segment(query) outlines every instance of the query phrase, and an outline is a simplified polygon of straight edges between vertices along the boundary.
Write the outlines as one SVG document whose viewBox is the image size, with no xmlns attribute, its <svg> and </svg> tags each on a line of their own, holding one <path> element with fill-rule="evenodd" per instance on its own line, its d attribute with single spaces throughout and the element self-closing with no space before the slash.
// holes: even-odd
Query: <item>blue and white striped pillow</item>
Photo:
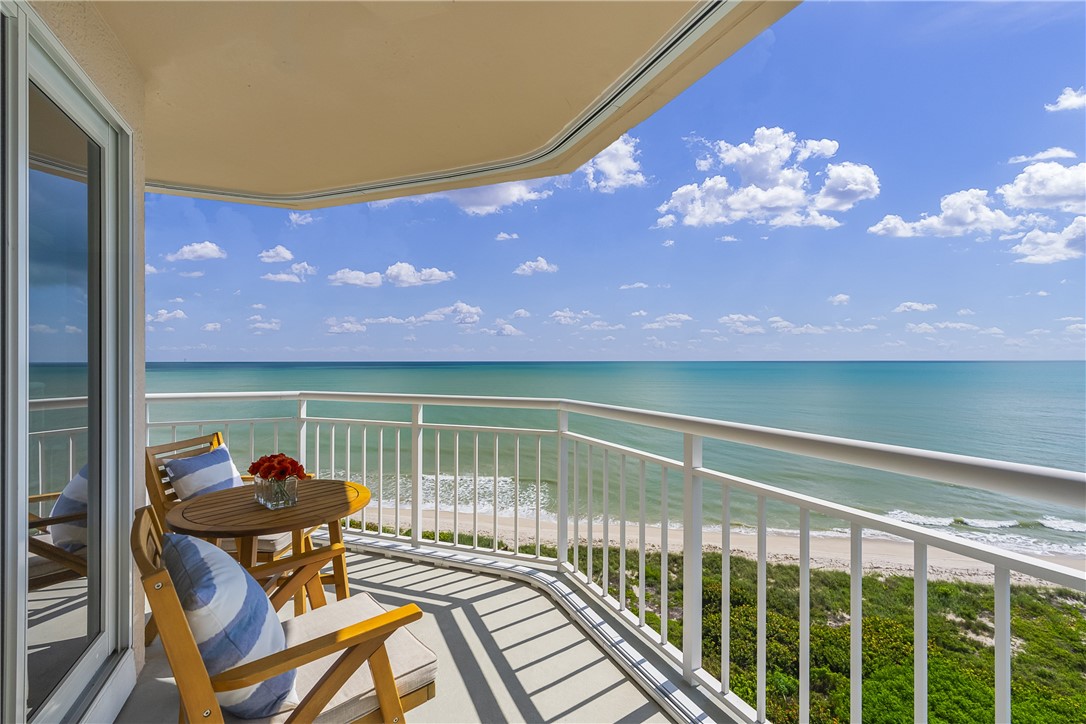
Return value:
<svg viewBox="0 0 1086 724">
<path fill-rule="evenodd" d="M 242 485 L 242 480 L 226 446 L 222 445 L 206 453 L 184 458 L 171 459 L 164 462 L 171 483 L 179 498 L 184 500 L 194 496 Z"/>
<path fill-rule="evenodd" d="M 49 517 L 56 517 L 83 513 L 84 518 L 49 526 L 49 532 L 52 537 L 53 544 L 69 552 L 75 553 L 87 547 L 87 529 L 86 514 L 88 507 L 88 466 L 84 465 L 69 482 L 55 502 Z"/>
<path fill-rule="evenodd" d="M 284 650 L 285 636 L 282 625 L 265 592 L 249 574 L 223 550 L 205 541 L 188 536 L 166 533 L 164 537 L 162 560 L 171 577 L 202 658 L 211 677 L 233 667 Z M 220 706 L 235 716 L 243 718 L 262 718 L 295 707 L 299 701 L 294 691 L 296 671 L 292 670 L 252 686 L 233 691 L 216 693 Z"/>
</svg>

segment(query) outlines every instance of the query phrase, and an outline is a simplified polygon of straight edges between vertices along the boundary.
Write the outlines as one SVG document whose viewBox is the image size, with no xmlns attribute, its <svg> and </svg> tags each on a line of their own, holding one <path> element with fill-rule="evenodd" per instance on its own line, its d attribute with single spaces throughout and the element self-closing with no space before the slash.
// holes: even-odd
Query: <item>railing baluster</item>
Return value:
<svg viewBox="0 0 1086 724">
<path fill-rule="evenodd" d="M 862 527 L 859 523 L 852 522 L 850 532 L 851 539 L 850 582 L 850 718 L 853 721 L 860 721 L 862 717 Z"/>
<path fill-rule="evenodd" d="M 536 475 L 535 528 L 535 554 L 537 558 L 541 556 L 541 545 L 540 540 L 541 536 L 542 498 L 541 494 L 542 480 L 542 436 L 536 435 L 537 442 L 536 461 L 537 462 Z"/>
<path fill-rule="evenodd" d="M 255 450 L 255 422 L 251 422 L 249 426 L 249 442 L 250 446 L 249 453 L 250 460 L 255 460 L 257 456 L 256 457 Z"/>
<path fill-rule="evenodd" d="M 1010 574 L 1006 567 L 996 565 L 994 586 L 995 668 L 995 722 L 1011 722 L 1011 656 Z"/>
<path fill-rule="evenodd" d="M 336 423 L 332 423 L 331 427 L 329 443 L 329 460 L 330 470 L 329 477 L 334 479 L 337 478 L 336 471 L 335 457 L 336 447 L 336 435 L 337 427 Z"/>
<path fill-rule="evenodd" d="M 573 547 L 573 565 L 575 573 L 580 571 L 580 559 L 579 555 L 580 547 L 580 526 L 579 489 L 579 453 L 580 443 L 575 441 L 573 449 L 573 522 L 574 526 Z"/>
<path fill-rule="evenodd" d="M 569 442 L 566 435 L 568 431 L 568 413 L 560 409 L 556 425 L 557 431 L 556 443 L 557 455 L 557 476 L 558 530 L 557 567 L 560 572 L 566 564 L 569 554 L 569 469 Z"/>
<path fill-rule="evenodd" d="M 362 484 L 369 487 L 368 476 L 368 430 L 367 426 L 362 426 L 362 432 L 361 449 L 362 457 L 361 470 Z M 362 508 L 361 517 L 362 532 L 366 532 L 367 506 Z M 378 511 L 380 507 L 380 498 L 378 495 Z"/>
<path fill-rule="evenodd" d="M 424 408 L 422 404 L 414 404 L 412 410 L 410 443 L 411 451 L 410 465 L 411 471 L 411 486 L 410 523 L 412 545 L 418 546 L 422 539 L 422 479 L 424 464 L 424 430 L 423 426 Z"/>
<path fill-rule="evenodd" d="M 810 719 L 810 511 L 802 507 L 799 512 L 800 542 L 800 551 L 799 555 L 800 573 L 799 611 L 800 615 L 799 630 L 799 677 L 800 697 L 799 720 L 800 724 L 807 724 Z"/>
<path fill-rule="evenodd" d="M 602 595 L 605 601 L 609 594 L 609 550 L 610 546 L 609 523 L 609 451 L 604 448 L 603 455 L 602 482 L 602 560 L 601 583 Z"/>
<path fill-rule="evenodd" d="M 519 552 L 519 492 L 520 470 L 520 438 L 519 434 L 514 437 L 515 442 L 514 459 L 514 467 L 513 522 L 514 527 L 513 532 L 513 549 L 514 553 Z"/>
<path fill-rule="evenodd" d="M 321 449 L 320 442 L 321 444 L 321 435 L 322 425 L 319 421 L 316 425 L 315 432 L 314 446 L 315 450 L 315 462 L 314 471 L 318 477 L 321 477 L 320 469 Z"/>
<path fill-rule="evenodd" d="M 479 462 L 479 434 L 475 432 L 474 439 L 473 481 L 473 547 L 478 548 L 478 513 L 479 503 L 478 490 L 479 482 L 478 478 Z"/>
<path fill-rule="evenodd" d="M 460 463 L 459 459 L 460 447 L 460 432 L 454 433 L 454 485 L 453 508 L 453 541 L 454 545 L 459 545 L 459 511 Z"/>
<path fill-rule="evenodd" d="M 928 674 L 927 670 L 928 630 L 927 559 L 927 545 L 914 541 L 914 565 L 913 569 L 914 585 L 914 709 L 913 720 L 918 724 L 926 724 L 928 717 Z"/>
<path fill-rule="evenodd" d="M 682 644 L 684 678 L 690 683 L 695 683 L 695 672 L 702 667 L 702 637 L 703 615 L 702 605 L 703 553 L 703 494 L 701 478 L 695 473 L 703 465 L 703 445 L 701 437 L 686 432 L 683 437 L 683 582 L 683 598 L 682 613 L 683 621 Z"/>
<path fill-rule="evenodd" d="M 498 508 L 499 488 L 498 484 L 499 470 L 499 434 L 495 432 L 494 437 L 493 464 L 493 484 L 492 501 L 493 515 L 492 538 L 492 545 L 493 551 L 497 552 L 498 548 Z"/>
<path fill-rule="evenodd" d="M 351 479 L 351 449 L 352 425 L 348 424 L 346 429 L 345 438 L 345 455 L 346 459 L 345 464 L 345 475 L 344 477 L 347 481 Z"/>
<path fill-rule="evenodd" d="M 402 451 L 401 442 L 401 428 L 397 427 L 395 431 L 395 494 L 394 501 L 395 505 L 394 512 L 394 535 L 400 536 L 402 532 L 400 519 L 401 497 L 401 477 L 402 473 L 401 464 Z"/>
<path fill-rule="evenodd" d="M 730 560 L 731 556 L 730 549 L 731 526 L 730 521 L 730 487 L 725 484 L 722 490 L 722 509 L 721 513 L 722 545 L 721 577 L 721 689 L 724 694 L 730 693 L 730 577 L 731 571 Z"/>
<path fill-rule="evenodd" d="M 440 430 L 434 430 L 434 540 L 435 544 L 440 543 L 440 462 L 441 455 L 440 434 Z"/>
<path fill-rule="evenodd" d="M 757 721 L 766 722 L 766 694 L 767 680 L 766 675 L 767 663 L 766 640 L 767 635 L 766 627 L 767 545 L 766 498 L 760 495 L 757 500 L 758 513 L 757 546 L 757 661 Z"/>
<path fill-rule="evenodd" d="M 279 434 L 280 426 L 279 422 L 275 422 L 273 428 L 273 446 L 274 452 L 278 453 L 280 451 L 279 440 Z"/>
<path fill-rule="evenodd" d="M 384 427 L 378 427 L 378 494 L 379 504 L 377 512 L 377 518 L 378 534 L 384 534 L 383 518 L 384 498 L 383 492 L 384 478 L 385 449 L 384 446 Z"/>
<path fill-rule="evenodd" d="M 661 578 L 660 625 L 660 644 L 667 644 L 669 602 L 668 585 L 669 580 L 668 555 L 669 506 L 668 497 L 668 471 L 667 467 L 662 467 L 661 488 L 661 531 L 660 535 L 661 561 L 660 574 Z"/>
<path fill-rule="evenodd" d="M 592 452 L 593 448 L 590 443 L 587 448 L 586 499 L 586 522 L 587 540 L 586 563 L 587 579 L 590 585 L 593 579 L 594 547 L 594 522 L 592 512 L 593 493 L 592 488 L 593 477 Z"/>
<path fill-rule="evenodd" d="M 620 540 L 619 555 L 618 588 L 619 592 L 618 601 L 618 610 L 623 611 L 626 607 L 626 559 L 627 537 L 626 529 L 627 521 L 626 474 L 627 461 L 624 453 L 620 457 L 619 494 L 619 505 L 620 511 L 619 524 L 620 528 L 619 535 Z"/>
<path fill-rule="evenodd" d="M 639 625 L 643 627 L 646 625 L 646 510 L 646 478 L 645 474 L 646 466 L 645 460 L 640 460 L 639 487 L 639 574 L 638 613 Z"/>
</svg>

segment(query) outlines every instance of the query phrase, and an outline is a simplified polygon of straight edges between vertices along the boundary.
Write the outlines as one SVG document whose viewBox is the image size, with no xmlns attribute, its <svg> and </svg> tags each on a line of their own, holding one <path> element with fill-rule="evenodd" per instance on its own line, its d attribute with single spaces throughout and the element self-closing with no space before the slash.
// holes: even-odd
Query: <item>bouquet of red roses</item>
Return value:
<svg viewBox="0 0 1086 724">
<path fill-rule="evenodd" d="M 263 456 L 249 466 L 248 473 L 268 480 L 272 479 L 283 480 L 292 476 L 302 479 L 307 475 L 302 464 L 294 459 L 282 453 Z"/>
</svg>

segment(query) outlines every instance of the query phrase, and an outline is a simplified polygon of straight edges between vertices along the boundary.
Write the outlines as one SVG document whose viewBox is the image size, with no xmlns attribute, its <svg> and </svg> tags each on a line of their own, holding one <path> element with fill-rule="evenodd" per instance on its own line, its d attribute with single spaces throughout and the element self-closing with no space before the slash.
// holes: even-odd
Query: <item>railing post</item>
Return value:
<svg viewBox="0 0 1086 724">
<path fill-rule="evenodd" d="M 558 437 L 557 493 L 558 498 L 557 535 L 557 563 L 559 570 L 565 565 L 568 559 L 568 519 L 569 515 L 568 492 L 568 460 L 569 444 L 566 434 L 568 430 L 568 413 L 561 409 L 558 413 L 558 423 L 557 427 Z"/>
<path fill-rule="evenodd" d="M 421 539 L 422 516 L 421 495 L 423 464 L 423 407 L 420 403 L 412 405 L 411 437 L 412 443 L 411 471 L 412 477 L 412 496 L 410 520 L 412 545 L 418 546 Z M 438 534 L 435 530 L 435 542 Z"/>
<path fill-rule="evenodd" d="M 298 460 L 305 466 L 309 465 L 307 458 L 307 400 L 301 397 L 298 401 L 298 418 L 299 422 L 298 429 Z M 319 471 L 314 471 L 319 477 Z"/>
<path fill-rule="evenodd" d="M 702 480 L 695 475 L 695 469 L 703 466 L 702 453 L 703 439 L 687 432 L 684 437 L 683 582 L 683 676 L 686 681 L 694 684 L 694 672 L 702 667 L 702 557 L 703 491 Z"/>
</svg>

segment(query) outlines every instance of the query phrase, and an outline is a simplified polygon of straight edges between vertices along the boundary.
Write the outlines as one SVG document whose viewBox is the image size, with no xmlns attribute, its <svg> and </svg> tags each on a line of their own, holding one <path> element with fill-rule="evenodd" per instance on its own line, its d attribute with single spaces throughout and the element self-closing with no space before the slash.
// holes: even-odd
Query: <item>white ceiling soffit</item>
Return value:
<svg viewBox="0 0 1086 724">
<path fill-rule="evenodd" d="M 101 2 L 95 4 L 145 79 L 145 152 L 148 190 L 291 208 L 305 209 L 570 173 L 661 107 L 799 3 L 768 0 L 681 1 L 619 0 L 566 2 L 505 0 L 494 2 Z"/>
</svg>

